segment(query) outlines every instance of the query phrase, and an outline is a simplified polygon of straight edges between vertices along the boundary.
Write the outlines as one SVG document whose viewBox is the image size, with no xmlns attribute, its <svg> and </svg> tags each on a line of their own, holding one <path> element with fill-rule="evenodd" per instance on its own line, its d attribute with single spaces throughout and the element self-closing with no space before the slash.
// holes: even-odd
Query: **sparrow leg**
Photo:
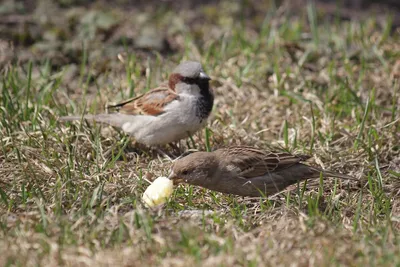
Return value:
<svg viewBox="0 0 400 267">
<path fill-rule="evenodd" d="M 180 141 L 175 142 L 177 143 L 169 143 L 169 145 L 172 149 L 175 155 L 176 154 L 181 154 L 181 145 Z"/>
<path fill-rule="evenodd" d="M 170 159 L 176 158 L 172 154 L 166 151 L 166 150 L 159 146 L 156 146 L 152 148 L 153 152 L 155 152 L 155 154 L 157 154 Z"/>
<path fill-rule="evenodd" d="M 130 145 L 129 144 L 126 148 L 126 151 L 131 154 L 133 153 L 134 154 L 141 156 L 145 155 L 150 156 L 151 156 L 152 152 L 150 148 L 146 146 L 137 142 L 135 141 L 137 140 L 133 140 Z"/>
</svg>

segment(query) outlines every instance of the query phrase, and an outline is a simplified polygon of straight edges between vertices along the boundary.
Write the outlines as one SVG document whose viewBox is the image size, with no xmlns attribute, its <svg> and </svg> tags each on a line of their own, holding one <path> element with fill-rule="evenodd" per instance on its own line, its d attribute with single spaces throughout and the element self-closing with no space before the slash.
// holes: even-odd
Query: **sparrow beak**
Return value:
<svg viewBox="0 0 400 267">
<path fill-rule="evenodd" d="M 211 80 L 211 78 L 203 71 L 201 71 L 199 77 L 200 79 Z"/>
<path fill-rule="evenodd" d="M 174 185 L 181 183 L 183 183 L 183 179 L 176 176 L 174 172 L 172 170 L 171 173 L 168 178 L 168 179 L 172 180 Z"/>
</svg>

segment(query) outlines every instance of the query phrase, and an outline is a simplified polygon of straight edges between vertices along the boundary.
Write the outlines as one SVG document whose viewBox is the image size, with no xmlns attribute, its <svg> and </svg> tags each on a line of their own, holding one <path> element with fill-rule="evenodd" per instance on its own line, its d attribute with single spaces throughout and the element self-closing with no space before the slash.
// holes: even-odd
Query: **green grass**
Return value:
<svg viewBox="0 0 400 267">
<path fill-rule="evenodd" d="M 282 8 L 255 1 L 245 1 L 241 4 L 223 1 L 216 6 L 205 5 L 179 12 L 161 6 L 152 14 L 116 7 L 111 10 L 94 5 L 80 12 L 97 7 L 119 18 L 115 27 L 94 32 L 95 39 L 83 40 L 78 20 L 71 20 L 72 26 L 68 29 L 55 19 L 67 20 L 65 13 L 57 9 L 49 19 L 55 23 L 33 22 L 46 34 L 62 31 L 68 38 L 35 40 L 36 44 L 62 41 L 60 52 L 16 45 L 14 58 L 3 60 L 0 76 L 0 266 L 102 265 L 107 266 L 135 265 L 222 266 L 243 265 L 248 266 L 297 264 L 301 266 L 361 265 L 400 266 L 400 151 L 399 76 L 400 41 L 398 35 L 390 32 L 392 19 L 389 15 L 383 23 L 370 15 L 358 21 L 329 20 L 320 14 L 318 6 L 308 6 L 294 14 Z M 207 128 L 180 143 L 181 147 L 207 151 L 229 145 L 254 145 L 262 148 L 277 147 L 296 153 L 313 154 L 309 164 L 349 174 L 361 180 L 357 182 L 332 179 L 307 180 L 267 199 L 235 197 L 191 186 L 178 186 L 168 204 L 158 210 L 148 210 L 141 201 L 141 195 L 154 177 L 168 175 L 171 159 L 156 157 L 134 144 L 128 136 L 111 128 L 82 122 L 62 124 L 56 121 L 60 115 L 102 112 L 106 104 L 139 94 L 165 81 L 172 68 L 183 59 L 200 60 L 211 77 L 217 100 Z M 147 52 L 133 47 L 127 40 L 131 29 L 136 35 L 144 24 L 156 25 L 171 43 L 172 52 Z M 119 30 L 123 42 L 107 39 L 104 35 L 116 36 Z M 20 56 L 21 52 L 37 51 L 27 58 Z"/>
</svg>

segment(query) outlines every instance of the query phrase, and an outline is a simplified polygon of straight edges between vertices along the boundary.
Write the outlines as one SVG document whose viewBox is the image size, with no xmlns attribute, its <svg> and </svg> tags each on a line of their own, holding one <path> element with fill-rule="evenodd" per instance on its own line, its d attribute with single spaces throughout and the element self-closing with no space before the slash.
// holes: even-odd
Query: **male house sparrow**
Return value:
<svg viewBox="0 0 400 267">
<path fill-rule="evenodd" d="M 307 156 L 295 156 L 285 152 L 281 153 L 277 153 L 260 150 L 256 148 L 243 146 L 219 149 L 213 152 L 195 152 L 175 161 L 172 167 L 172 171 L 170 177 L 175 183 L 184 182 L 192 185 L 196 185 L 216 191 L 243 196 L 267 196 L 279 192 L 288 186 L 309 178 L 319 178 L 321 173 L 326 176 L 348 179 L 355 179 L 349 176 L 308 166 L 299 162 L 310 158 Z"/>
<path fill-rule="evenodd" d="M 117 109 L 117 112 L 108 114 L 88 115 L 84 115 L 83 119 L 91 120 L 111 125 L 122 129 L 122 130 L 135 138 L 137 142 L 150 146 L 153 145 L 164 145 L 182 139 L 204 127 L 213 107 L 214 96 L 209 84 L 210 77 L 204 71 L 200 63 L 193 61 L 186 61 L 177 66 L 169 77 L 168 86 L 164 86 L 156 88 L 140 96 L 133 98 L 112 106 L 106 107 Z M 66 116 L 59 118 L 62 121 L 82 120 L 82 116 Z"/>
</svg>

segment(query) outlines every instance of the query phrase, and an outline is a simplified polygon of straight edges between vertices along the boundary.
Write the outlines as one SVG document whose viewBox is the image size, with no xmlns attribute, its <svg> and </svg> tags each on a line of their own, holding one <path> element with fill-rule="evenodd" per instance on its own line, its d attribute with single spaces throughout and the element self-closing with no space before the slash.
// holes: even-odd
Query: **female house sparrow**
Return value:
<svg viewBox="0 0 400 267">
<path fill-rule="evenodd" d="M 117 112 L 108 114 L 88 115 L 84 115 L 83 119 L 91 120 L 111 125 L 122 129 L 122 130 L 135 138 L 137 142 L 150 146 L 153 145 L 164 145 L 182 139 L 204 127 L 213 107 L 214 96 L 209 84 L 210 77 L 204 71 L 200 63 L 193 61 L 188 61 L 182 63 L 174 69 L 173 73 L 169 76 L 168 86 L 158 87 L 140 96 L 128 100 L 112 106 L 106 107 L 117 109 Z M 62 121 L 82 120 L 82 116 L 66 116 L 58 119 Z"/>
<path fill-rule="evenodd" d="M 285 152 L 281 153 L 276 153 L 267 151 L 263 151 L 256 148 L 243 146 L 219 149 L 213 152 L 195 152 L 175 161 L 172 167 L 172 174 L 168 177 L 176 183 L 184 182 L 224 193 L 233 194 L 243 196 L 267 196 L 279 192 L 288 186 L 309 178 L 319 178 L 321 173 L 326 176 L 348 179 L 355 179 L 349 176 L 308 166 L 299 162 L 310 158 L 307 156 L 295 156 Z"/>
</svg>

